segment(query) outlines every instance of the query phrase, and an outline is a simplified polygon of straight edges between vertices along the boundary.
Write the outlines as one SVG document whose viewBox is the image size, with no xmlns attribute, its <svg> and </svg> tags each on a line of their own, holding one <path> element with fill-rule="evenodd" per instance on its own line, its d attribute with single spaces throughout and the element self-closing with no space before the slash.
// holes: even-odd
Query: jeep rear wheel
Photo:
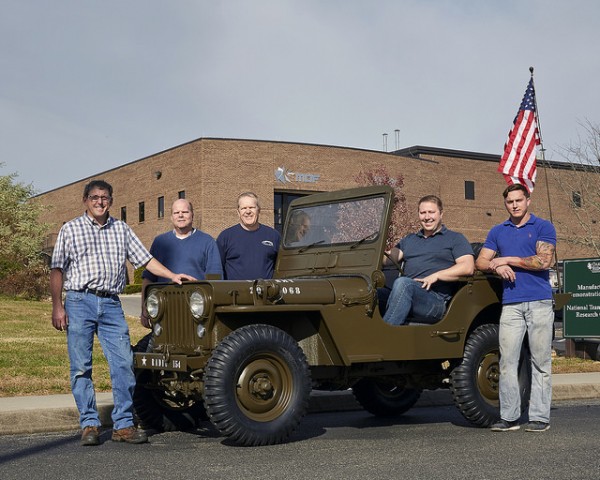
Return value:
<svg viewBox="0 0 600 480">
<path fill-rule="evenodd" d="M 249 325 L 234 331 L 222 340 L 213 353 L 207 364 L 204 379 L 204 400 L 209 418 L 218 430 L 238 444 L 248 446 L 275 444 L 285 441 L 298 425 L 308 407 L 311 385 L 309 369 L 304 353 L 294 339 L 280 329 L 266 325 Z"/>
<path fill-rule="evenodd" d="M 201 400 L 183 396 L 182 394 L 168 391 L 159 387 L 160 372 L 147 370 L 136 370 L 136 384 L 133 396 L 133 401 L 136 414 L 144 428 L 150 428 L 160 431 L 184 431 L 196 428 L 201 420 L 207 420 L 205 409 Z M 152 334 L 148 334 L 137 343 L 133 348 L 135 352 L 146 352 L 151 350 L 153 341 Z"/>
<path fill-rule="evenodd" d="M 499 360 L 499 326 L 494 324 L 487 324 L 476 328 L 466 341 L 464 355 L 461 363 L 454 368 L 450 376 L 450 388 L 456 405 L 464 417 L 477 426 L 486 427 L 499 420 L 500 416 L 499 399 L 499 379 L 500 375 Z M 521 397 L 521 412 L 526 409 L 529 401 L 530 381 L 530 371 L 528 351 L 524 343 L 519 364 L 519 381 Z"/>
<path fill-rule="evenodd" d="M 416 389 L 404 388 L 392 382 L 383 379 L 369 378 L 364 378 L 355 384 L 352 388 L 355 397 L 362 407 L 370 413 L 377 416 L 384 417 L 389 417 L 401 415 L 413 407 L 418 400 L 421 394 L 421 389 Z"/>
</svg>

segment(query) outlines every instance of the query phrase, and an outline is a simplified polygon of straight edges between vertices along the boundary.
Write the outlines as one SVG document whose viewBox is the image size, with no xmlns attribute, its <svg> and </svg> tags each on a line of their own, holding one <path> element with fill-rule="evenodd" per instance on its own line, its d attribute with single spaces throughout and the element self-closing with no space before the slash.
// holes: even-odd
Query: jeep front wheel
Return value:
<svg viewBox="0 0 600 480">
<path fill-rule="evenodd" d="M 375 378 L 364 378 L 355 384 L 352 388 L 355 397 L 361 406 L 371 414 L 382 417 L 389 417 L 398 416 L 404 413 L 414 406 L 421 394 L 421 389 L 416 389 L 404 388 L 391 381 Z"/>
<path fill-rule="evenodd" d="M 307 410 L 311 388 L 310 373 L 304 353 L 293 338 L 278 328 L 266 325 L 249 325 L 234 331 L 224 338 L 213 352 L 207 364 L 204 379 L 204 401 L 209 418 L 218 430 L 238 444 L 248 446 L 275 444 L 285 441 L 298 425 Z"/>
<path fill-rule="evenodd" d="M 487 427 L 500 419 L 499 397 L 499 379 L 500 375 L 499 360 L 499 326 L 495 324 L 486 324 L 475 329 L 466 341 L 463 358 L 460 364 L 454 368 L 450 376 L 450 388 L 456 405 L 464 417 L 476 426 Z M 530 387 L 530 371 L 528 350 L 524 343 L 519 364 L 519 380 L 521 399 L 521 411 L 525 410 L 528 404 Z"/>
</svg>

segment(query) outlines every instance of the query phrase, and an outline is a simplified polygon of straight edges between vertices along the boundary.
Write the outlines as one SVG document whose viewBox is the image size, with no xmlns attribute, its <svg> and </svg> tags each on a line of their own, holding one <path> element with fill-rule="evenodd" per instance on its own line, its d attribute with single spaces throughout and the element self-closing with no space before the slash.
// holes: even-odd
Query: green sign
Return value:
<svg viewBox="0 0 600 480">
<path fill-rule="evenodd" d="M 572 294 L 571 301 L 564 307 L 563 328 L 563 335 L 567 338 L 577 338 L 600 337 L 600 258 L 564 260 L 564 291 Z"/>
</svg>

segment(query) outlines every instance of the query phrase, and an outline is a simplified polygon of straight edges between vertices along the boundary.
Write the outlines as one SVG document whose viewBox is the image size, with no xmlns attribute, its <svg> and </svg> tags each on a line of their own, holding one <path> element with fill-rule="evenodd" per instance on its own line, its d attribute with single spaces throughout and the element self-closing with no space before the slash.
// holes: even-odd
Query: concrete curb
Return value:
<svg viewBox="0 0 600 480">
<path fill-rule="evenodd" d="M 0 435 L 54 432 L 79 429 L 79 414 L 71 394 L 59 395 L 0 398 Z M 97 405 L 103 427 L 112 425 L 111 414 L 113 406 L 112 392 L 97 394 Z"/>
<path fill-rule="evenodd" d="M 600 372 L 592 372 L 590 373 L 558 374 L 552 376 L 553 388 L 553 401 L 564 401 L 580 399 L 600 399 Z"/>
<path fill-rule="evenodd" d="M 60 395 L 20 397 L 8 397 L 0 398 L 0 435 L 23 434 L 79 430 L 78 413 L 72 395 Z M 571 374 L 553 375 L 553 402 L 575 400 L 600 399 L 600 373 Z M 309 413 L 318 413 L 356 410 L 361 409 L 350 390 L 330 392 L 313 391 L 310 398 Z M 415 407 L 445 406 L 454 405 L 451 393 L 447 390 L 425 390 Z M 112 426 L 111 415 L 113 405 L 112 392 L 97 394 L 97 404 L 103 426 L 108 427 Z"/>
</svg>

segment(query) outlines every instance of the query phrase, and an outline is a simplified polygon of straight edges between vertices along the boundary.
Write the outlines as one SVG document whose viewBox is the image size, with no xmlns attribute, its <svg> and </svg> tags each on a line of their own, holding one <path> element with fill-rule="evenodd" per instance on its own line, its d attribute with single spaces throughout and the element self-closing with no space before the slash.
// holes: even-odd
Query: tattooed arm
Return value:
<svg viewBox="0 0 600 480">
<path fill-rule="evenodd" d="M 489 263 L 488 268 L 489 270 L 494 271 L 500 267 L 504 266 L 517 267 L 529 270 L 547 270 L 554 264 L 554 256 L 555 246 L 550 243 L 542 241 L 538 241 L 536 244 L 536 254 L 528 257 L 501 257 L 492 259 Z"/>
</svg>

